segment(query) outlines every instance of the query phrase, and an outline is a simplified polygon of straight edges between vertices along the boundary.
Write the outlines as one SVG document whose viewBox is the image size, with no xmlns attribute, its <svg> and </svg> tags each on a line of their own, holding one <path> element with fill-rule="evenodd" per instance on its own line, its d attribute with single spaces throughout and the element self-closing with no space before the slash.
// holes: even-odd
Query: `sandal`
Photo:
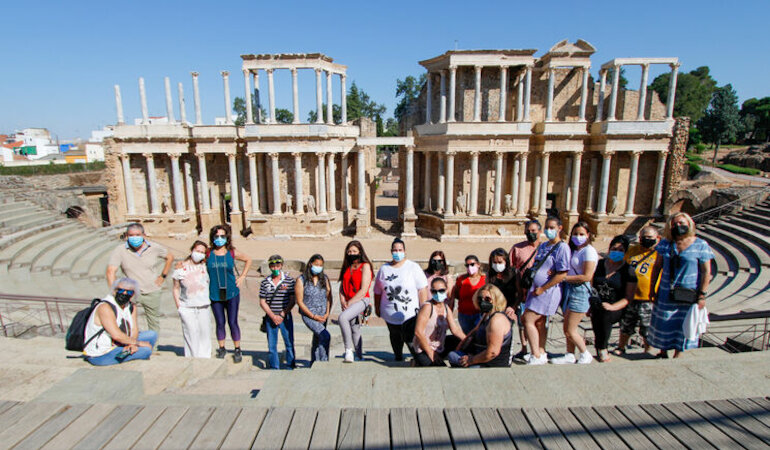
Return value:
<svg viewBox="0 0 770 450">
<path fill-rule="evenodd" d="M 616 356 L 622 356 L 626 354 L 626 349 L 624 348 L 616 348 L 616 349 L 612 351 L 612 354 Z"/>
</svg>

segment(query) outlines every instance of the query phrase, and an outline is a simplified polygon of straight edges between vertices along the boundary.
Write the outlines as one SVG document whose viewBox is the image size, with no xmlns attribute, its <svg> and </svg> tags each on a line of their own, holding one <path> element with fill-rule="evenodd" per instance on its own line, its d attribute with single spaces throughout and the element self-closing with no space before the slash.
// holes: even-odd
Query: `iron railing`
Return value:
<svg viewBox="0 0 770 450">
<path fill-rule="evenodd" d="M 764 189 L 758 190 L 750 194 L 740 198 L 710 209 L 701 213 L 692 216 L 693 221 L 697 224 L 707 222 L 720 217 L 725 214 L 730 214 L 742 208 L 742 204 L 746 201 L 763 195 L 764 194 L 770 194 L 770 187 L 765 187 Z"/>
<path fill-rule="evenodd" d="M 91 300 L 87 299 L 59 297 L 50 297 L 8 294 L 0 293 L 0 302 L 5 303 L 7 305 L 12 301 L 15 308 L 23 304 L 29 304 L 42 306 L 41 312 L 44 311 L 52 334 L 66 331 L 69 324 L 68 321 L 67 310 L 63 311 L 65 306 L 69 306 L 68 310 L 74 307 L 83 308 L 91 304 Z M 8 330 L 10 326 L 17 322 L 10 322 L 4 317 L 0 308 L 0 330 L 6 338 L 8 335 Z"/>
<path fill-rule="evenodd" d="M 700 346 L 711 345 L 721 348 L 726 351 L 733 353 L 751 351 L 763 351 L 770 350 L 770 310 L 746 312 L 725 315 L 709 314 L 710 323 L 706 332 L 701 337 Z"/>
</svg>

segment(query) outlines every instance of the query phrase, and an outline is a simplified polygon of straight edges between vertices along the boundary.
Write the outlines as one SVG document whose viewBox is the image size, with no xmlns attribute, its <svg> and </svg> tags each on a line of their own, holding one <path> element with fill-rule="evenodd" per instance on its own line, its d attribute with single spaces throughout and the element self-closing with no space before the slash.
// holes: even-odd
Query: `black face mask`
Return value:
<svg viewBox="0 0 770 450">
<path fill-rule="evenodd" d="M 677 225 L 671 228 L 671 233 L 674 238 L 687 234 L 690 228 L 686 225 Z"/>
<path fill-rule="evenodd" d="M 444 262 L 443 261 L 435 260 L 431 260 L 429 266 L 430 269 L 434 272 L 440 271 L 443 270 L 444 266 Z"/>
<path fill-rule="evenodd" d="M 347 255 L 346 256 L 347 261 L 349 264 L 353 264 L 355 263 L 359 260 L 361 256 L 358 254 L 349 254 Z"/>
<path fill-rule="evenodd" d="M 481 313 L 485 314 L 491 312 L 493 309 L 493 305 L 491 302 L 483 300 L 479 302 L 479 308 L 481 312 Z"/>
<path fill-rule="evenodd" d="M 657 239 L 653 238 L 644 237 L 640 239 L 640 243 L 642 247 L 650 249 L 651 248 L 655 246 L 657 242 Z"/>
<path fill-rule="evenodd" d="M 540 233 L 536 233 L 526 232 L 525 234 L 528 241 L 528 242 L 533 243 L 538 240 L 539 234 Z"/>
<path fill-rule="evenodd" d="M 118 305 L 122 308 L 123 307 L 131 300 L 132 296 L 126 293 L 117 293 L 115 296 L 115 300 Z"/>
</svg>

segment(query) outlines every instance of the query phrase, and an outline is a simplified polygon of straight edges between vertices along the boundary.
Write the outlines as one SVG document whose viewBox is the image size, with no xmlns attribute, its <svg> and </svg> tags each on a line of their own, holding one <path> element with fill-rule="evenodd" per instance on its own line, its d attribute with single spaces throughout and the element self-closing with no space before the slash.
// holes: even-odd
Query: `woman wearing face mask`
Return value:
<svg viewBox="0 0 770 450">
<path fill-rule="evenodd" d="M 139 359 L 149 359 L 158 334 L 151 330 L 139 332 L 137 326 L 137 311 L 132 302 L 139 294 L 139 284 L 131 278 L 121 278 L 113 283 L 112 293 L 103 298 L 101 302 L 97 305 L 87 322 L 85 332 L 84 353 L 86 361 L 93 365 L 100 366 L 112 365 Z"/>
<path fill-rule="evenodd" d="M 708 244 L 696 236 L 695 224 L 688 214 L 680 212 L 672 215 L 667 222 L 664 231 L 664 237 L 656 247 L 657 254 L 651 277 L 651 286 L 654 286 L 660 275 L 660 282 L 656 293 L 650 288 L 650 300 L 656 299 L 647 340 L 651 346 L 662 350 L 658 357 L 667 357 L 667 350 L 675 350 L 674 358 L 681 356 L 682 352 L 698 346 L 698 339 L 687 339 L 683 331 L 685 319 L 691 307 L 695 304 L 702 310 L 706 304 L 706 293 L 711 279 L 710 262 L 714 255 Z"/>
<path fill-rule="evenodd" d="M 441 278 L 434 278 L 430 285 L 430 300 L 423 304 L 417 316 L 413 344 L 415 351 L 415 359 L 417 366 L 425 367 L 430 366 L 445 366 L 443 360 L 449 352 L 455 350 L 460 342 L 465 339 L 465 335 L 454 320 L 452 310 L 448 308 L 445 302 L 448 297 L 446 282 Z M 447 329 L 452 333 L 449 337 L 446 333 Z"/>
<path fill-rule="evenodd" d="M 567 352 L 564 357 L 551 359 L 550 363 L 559 364 L 569 364 L 573 363 L 586 364 L 590 363 L 593 359 L 586 347 L 585 341 L 578 331 L 578 326 L 590 308 L 589 299 L 591 292 L 591 283 L 598 259 L 598 254 L 591 244 L 593 236 L 586 222 L 580 221 L 572 227 L 569 245 L 571 251 L 570 266 L 566 278 L 563 309 L 564 317 L 563 329 L 567 342 L 566 346 Z M 574 352 L 577 347 L 580 355 L 576 358 Z"/>
<path fill-rule="evenodd" d="M 475 327 L 481 317 L 480 312 L 473 302 L 473 297 L 476 291 L 486 284 L 486 276 L 481 272 L 479 259 L 474 255 L 468 255 L 465 259 L 466 274 L 459 276 L 452 292 L 450 305 L 458 304 L 457 313 L 458 320 L 463 331 L 466 334 Z"/>
<path fill-rule="evenodd" d="M 376 314 L 384 319 L 387 324 L 395 360 L 403 361 L 403 347 L 405 343 L 414 357 L 413 339 L 417 312 L 422 304 L 428 299 L 428 288 L 427 279 L 423 271 L 417 263 L 406 259 L 404 242 L 397 238 L 392 243 L 391 248 L 392 260 L 380 268 L 376 277 L 374 289 Z"/>
<path fill-rule="evenodd" d="M 373 277 L 372 265 L 361 243 L 354 239 L 346 245 L 343 262 L 339 277 L 340 283 L 340 301 L 342 310 L 338 320 L 345 348 L 344 357 L 344 362 L 353 363 L 356 357 L 360 360 L 362 356 L 362 340 L 360 331 L 361 321 L 360 317 L 370 303 L 370 288 Z"/>
<path fill-rule="evenodd" d="M 211 335 L 210 331 L 211 323 L 209 309 L 210 304 L 209 293 L 209 279 L 205 262 L 205 258 L 208 251 L 207 245 L 201 241 L 195 241 L 191 248 L 191 254 L 183 261 L 178 264 L 172 276 L 174 283 L 172 292 L 181 321 L 184 341 L 184 357 L 205 358 L 211 358 Z"/>
<path fill-rule="evenodd" d="M 215 357 L 222 359 L 226 356 L 225 341 L 226 334 L 225 321 L 229 325 L 231 336 L 235 347 L 233 357 L 234 362 L 239 363 L 242 359 L 240 344 L 241 335 L 238 320 L 238 315 L 240 299 L 240 288 L 243 284 L 251 265 L 251 259 L 244 254 L 236 250 L 232 244 L 230 227 L 226 225 L 216 225 L 210 231 L 210 241 L 212 249 L 207 258 L 207 268 L 210 279 L 209 290 L 209 297 L 211 301 L 211 307 L 215 320 L 216 335 L 218 344 Z M 243 270 L 237 278 L 235 260 L 241 261 L 245 263 Z"/>
<path fill-rule="evenodd" d="M 512 359 L 511 353 L 513 336 L 512 329 L 512 322 L 504 312 L 507 307 L 506 299 L 498 288 L 491 284 L 487 284 L 478 290 L 473 297 L 473 301 L 480 310 L 482 315 L 478 324 L 459 345 L 460 351 L 452 352 L 449 356 L 450 364 L 456 367 L 510 367 Z"/>
<path fill-rule="evenodd" d="M 319 254 L 312 255 L 306 265 L 303 274 L 298 277 L 295 284 L 295 298 L 305 324 L 313 333 L 311 348 L 311 363 L 317 361 L 328 361 L 328 357 L 330 341 L 330 335 L 326 327 L 332 304 L 332 299 L 330 282 L 324 271 L 324 258 Z"/>
<path fill-rule="evenodd" d="M 508 252 L 501 248 L 497 248 L 491 252 L 489 259 L 488 269 L 486 277 L 488 283 L 495 285 L 503 294 L 507 301 L 506 314 L 514 323 L 516 319 L 515 308 L 518 302 L 518 292 L 515 274 L 511 266 Z"/>
<path fill-rule="evenodd" d="M 449 293 L 451 293 L 454 283 L 452 277 L 449 273 L 448 266 L 444 252 L 440 250 L 437 250 L 432 253 L 428 261 L 428 266 L 425 272 L 429 287 L 434 279 L 437 278 L 443 279 L 446 284 Z M 445 304 L 452 310 L 454 306 L 448 298 Z"/>
<path fill-rule="evenodd" d="M 600 297 L 591 307 L 591 318 L 597 352 L 597 357 L 600 362 L 606 362 L 610 360 L 607 349 L 613 325 L 619 321 L 636 288 L 636 279 L 633 269 L 624 262 L 624 257 L 629 245 L 629 241 L 625 236 L 619 235 L 611 240 L 606 258 L 601 259 L 597 264 L 593 279 L 593 286 Z"/>
</svg>

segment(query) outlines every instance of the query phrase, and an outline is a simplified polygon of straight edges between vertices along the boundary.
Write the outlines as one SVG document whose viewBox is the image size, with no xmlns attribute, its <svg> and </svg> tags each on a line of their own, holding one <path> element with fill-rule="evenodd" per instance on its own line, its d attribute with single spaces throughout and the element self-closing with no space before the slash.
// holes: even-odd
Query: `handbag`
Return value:
<svg viewBox="0 0 770 450">
<path fill-rule="evenodd" d="M 520 282 L 521 286 L 526 290 L 530 289 L 534 283 L 534 279 L 537 272 L 551 254 L 561 243 L 559 242 L 552 247 L 545 256 L 545 257 L 540 260 L 536 260 L 534 266 L 525 270 L 522 275 Z"/>
<path fill-rule="evenodd" d="M 698 302 L 698 294 L 697 290 L 680 286 L 674 284 L 673 288 L 670 292 L 670 300 L 676 303 L 691 305 Z M 671 272 L 673 277 L 675 276 L 679 265 L 678 263 L 679 259 L 678 255 L 675 261 L 674 256 L 674 244 L 672 241 L 669 256 L 669 264 L 674 264 Z"/>
</svg>

